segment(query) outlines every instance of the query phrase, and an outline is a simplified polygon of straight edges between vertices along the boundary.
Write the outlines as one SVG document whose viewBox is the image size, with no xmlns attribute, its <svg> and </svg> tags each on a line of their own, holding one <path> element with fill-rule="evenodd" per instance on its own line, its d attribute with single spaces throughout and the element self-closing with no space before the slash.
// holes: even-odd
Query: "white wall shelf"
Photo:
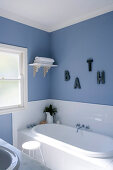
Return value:
<svg viewBox="0 0 113 170">
<path fill-rule="evenodd" d="M 31 66 L 35 66 L 46 67 L 44 66 L 53 67 L 57 67 L 58 65 L 45 64 L 35 63 L 29 64 Z"/>
<path fill-rule="evenodd" d="M 58 65 L 47 64 L 37 63 L 33 63 L 28 65 L 33 67 L 33 76 L 35 77 L 37 71 L 38 73 L 39 68 L 43 67 L 44 73 L 44 78 L 51 67 L 57 67 Z"/>
</svg>

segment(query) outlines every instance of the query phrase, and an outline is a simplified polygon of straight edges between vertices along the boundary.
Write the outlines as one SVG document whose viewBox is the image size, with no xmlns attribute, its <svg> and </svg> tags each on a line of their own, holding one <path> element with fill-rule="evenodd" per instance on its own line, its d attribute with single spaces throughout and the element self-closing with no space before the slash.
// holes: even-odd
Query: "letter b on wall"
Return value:
<svg viewBox="0 0 113 170">
<path fill-rule="evenodd" d="M 65 70 L 65 74 L 64 72 L 65 76 L 65 81 L 69 81 L 70 79 L 70 74 L 68 70 Z"/>
</svg>

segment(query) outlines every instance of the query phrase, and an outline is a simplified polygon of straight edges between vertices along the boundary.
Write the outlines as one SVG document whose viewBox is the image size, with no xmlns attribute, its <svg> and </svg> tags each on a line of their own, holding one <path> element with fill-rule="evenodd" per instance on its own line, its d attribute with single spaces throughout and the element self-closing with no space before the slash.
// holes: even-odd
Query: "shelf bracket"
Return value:
<svg viewBox="0 0 113 170">
<path fill-rule="evenodd" d="M 33 66 L 33 77 L 37 76 L 36 75 L 36 74 L 41 66 L 35 65 L 37 66 Z M 43 71 L 44 77 L 45 77 L 47 73 L 51 67 L 52 66 L 43 66 Z"/>
<path fill-rule="evenodd" d="M 34 63 L 30 64 L 29 65 L 33 67 L 33 77 L 37 76 L 36 75 L 36 74 L 41 67 L 43 67 L 43 70 L 44 78 L 48 72 L 50 68 L 55 67 L 59 66 L 58 65 L 48 64 Z"/>
<path fill-rule="evenodd" d="M 35 76 L 38 71 L 40 67 L 41 66 L 35 65 L 37 66 L 33 66 L 33 77 L 35 77 Z"/>
<path fill-rule="evenodd" d="M 49 66 L 45 66 L 43 67 L 44 73 L 44 78 L 51 67 Z"/>
</svg>

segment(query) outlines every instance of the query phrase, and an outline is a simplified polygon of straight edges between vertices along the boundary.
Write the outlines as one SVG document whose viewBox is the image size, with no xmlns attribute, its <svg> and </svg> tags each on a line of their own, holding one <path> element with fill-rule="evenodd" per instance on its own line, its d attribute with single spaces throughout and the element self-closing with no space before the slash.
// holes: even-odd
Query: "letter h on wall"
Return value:
<svg viewBox="0 0 113 170">
<path fill-rule="evenodd" d="M 97 84 L 105 84 L 105 72 L 103 70 L 102 72 L 98 71 L 97 74 Z"/>
</svg>

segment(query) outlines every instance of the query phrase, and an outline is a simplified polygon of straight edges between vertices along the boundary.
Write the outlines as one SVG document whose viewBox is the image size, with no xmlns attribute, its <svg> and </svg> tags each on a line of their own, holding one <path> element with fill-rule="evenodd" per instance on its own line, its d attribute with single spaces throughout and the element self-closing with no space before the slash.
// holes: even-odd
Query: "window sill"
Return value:
<svg viewBox="0 0 113 170">
<path fill-rule="evenodd" d="M 17 106 L 14 107 L 5 109 L 4 107 L 4 109 L 0 109 L 0 115 L 5 114 L 13 113 L 14 112 L 22 110 L 25 110 L 27 106 L 27 103 L 25 103 L 24 106 L 19 106 L 15 107 Z"/>
</svg>

